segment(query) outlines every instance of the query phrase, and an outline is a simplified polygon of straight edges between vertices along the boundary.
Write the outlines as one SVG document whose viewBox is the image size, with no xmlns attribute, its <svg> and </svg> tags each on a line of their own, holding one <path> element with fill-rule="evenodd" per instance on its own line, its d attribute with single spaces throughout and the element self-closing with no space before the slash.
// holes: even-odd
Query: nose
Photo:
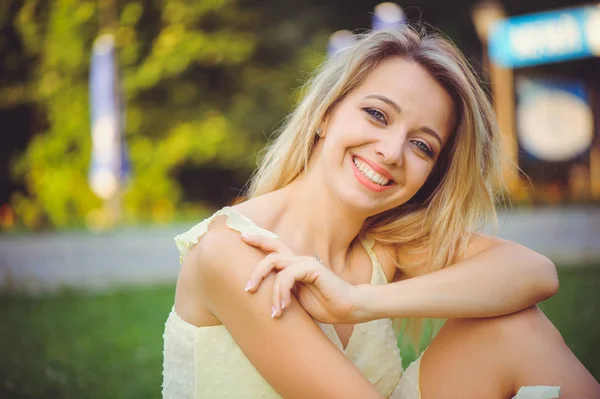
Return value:
<svg viewBox="0 0 600 399">
<path fill-rule="evenodd" d="M 403 165 L 403 157 L 406 138 L 407 136 L 405 132 L 395 132 L 392 134 L 391 132 L 383 137 L 376 143 L 375 148 L 376 153 L 383 163 L 398 166 Z"/>
</svg>

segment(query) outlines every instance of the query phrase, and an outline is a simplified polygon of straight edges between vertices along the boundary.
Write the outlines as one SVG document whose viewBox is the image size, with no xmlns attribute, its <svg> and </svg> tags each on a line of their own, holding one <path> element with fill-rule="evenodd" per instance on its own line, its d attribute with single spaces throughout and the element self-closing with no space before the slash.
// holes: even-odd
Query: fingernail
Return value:
<svg viewBox="0 0 600 399">
<path fill-rule="evenodd" d="M 245 239 L 249 239 L 249 235 L 248 235 L 244 233 L 240 235 L 242 236 L 241 237 Z"/>
<path fill-rule="evenodd" d="M 277 310 L 273 305 L 272 309 L 271 318 L 275 318 L 276 312 L 277 314 Z"/>
<path fill-rule="evenodd" d="M 245 288 L 245 290 L 246 292 L 250 290 L 250 289 L 253 285 L 253 284 L 252 280 L 249 280 Z"/>
<path fill-rule="evenodd" d="M 283 310 L 285 307 L 285 303 L 283 299 L 281 301 L 281 309 Z"/>
</svg>

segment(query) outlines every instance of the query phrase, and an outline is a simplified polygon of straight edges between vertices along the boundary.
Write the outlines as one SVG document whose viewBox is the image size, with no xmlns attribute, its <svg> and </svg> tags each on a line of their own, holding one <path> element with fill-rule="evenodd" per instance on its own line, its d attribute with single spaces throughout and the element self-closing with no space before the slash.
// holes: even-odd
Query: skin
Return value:
<svg viewBox="0 0 600 399">
<path fill-rule="evenodd" d="M 537 307 L 533 306 L 517 312 L 497 317 L 461 318 L 449 318 L 422 356 L 419 369 L 421 399 L 441 398 L 511 398 L 524 386 L 561 386 L 562 398 L 600 398 L 600 385 L 572 353 L 554 326 Z M 465 260 L 454 265 L 454 269 L 448 269 L 381 286 L 367 286 L 372 298 L 361 295 L 363 286 L 353 286 L 345 283 L 322 264 L 309 257 L 297 257 L 279 240 L 255 236 L 243 238 L 249 244 L 270 253 L 252 273 L 249 292 L 255 293 L 263 276 L 274 270 L 278 270 L 272 296 L 277 297 L 277 292 L 288 292 L 294 287 L 295 295 L 311 315 L 321 321 L 342 323 L 366 321 L 383 317 L 402 317 L 403 312 L 411 317 L 442 317 L 446 314 L 465 312 L 469 307 L 486 309 L 486 301 L 475 301 L 460 291 L 473 288 L 464 281 L 475 283 L 492 277 L 494 273 L 481 272 L 481 266 L 488 255 L 508 261 L 505 252 L 511 250 L 510 243 L 485 249 L 477 248 L 483 240 L 477 239 L 470 250 L 478 252 L 474 255 L 467 253 Z M 515 285 L 509 280 L 498 280 L 497 284 Z M 476 264 L 480 267 L 477 278 L 469 277 L 477 273 Z M 365 301 L 380 306 L 364 306 Z M 459 290 L 447 289 L 460 284 Z M 431 296 L 440 298 L 440 302 L 431 300 Z M 475 295 L 480 298 L 484 296 L 482 291 Z"/>
<path fill-rule="evenodd" d="M 341 323 L 358 323 L 384 318 L 459 318 L 490 317 L 512 313 L 528 307 L 552 295 L 555 291 L 550 277 L 544 282 L 544 274 L 551 264 L 547 259 L 517 244 L 484 236 L 474 236 L 462 260 L 449 267 L 431 274 L 423 268 L 401 269 L 391 258 L 385 248 L 375 246 L 380 253 L 379 260 L 389 282 L 395 278 L 396 282 L 385 285 L 360 284 L 353 285 L 341 279 L 324 265 L 309 256 L 297 256 L 280 240 L 260 236 L 242 237 L 246 243 L 260 249 L 268 254 L 257 266 L 251 275 L 247 288 L 248 292 L 256 292 L 262 280 L 273 271 L 278 271 L 273 292 L 273 306 L 277 309 L 273 317 L 281 317 L 283 309 L 289 302 L 292 289 L 304 308 L 318 321 L 332 324 Z M 304 283 L 296 286 L 296 282 Z"/>
<path fill-rule="evenodd" d="M 237 205 L 236 211 L 252 219 L 254 223 L 277 234 L 286 245 L 287 255 L 319 253 L 331 274 L 348 286 L 365 286 L 371 277 L 370 261 L 365 251 L 355 238 L 367 217 L 401 205 L 413 196 L 425 182 L 450 134 L 454 123 L 451 99 L 439 84 L 419 65 L 399 58 L 383 61 L 361 85 L 341 101 L 322 124 L 324 134 L 310 160 L 308 170 L 286 187 Z M 379 394 L 354 366 L 322 333 L 294 296 L 290 296 L 285 304 L 285 317 L 274 320 L 271 316 L 277 279 L 272 272 L 261 276 L 261 289 L 251 295 L 244 291 L 258 264 L 265 259 L 264 253 L 239 239 L 239 233 L 231 230 L 219 218 L 212 223 L 209 231 L 184 259 L 176 290 L 175 309 L 181 318 L 197 326 L 224 325 L 248 358 L 266 380 L 285 398 L 377 398 Z M 482 237 L 469 248 L 472 258 L 465 258 L 464 270 L 488 259 L 480 257 L 476 262 L 466 262 L 502 244 L 514 254 L 530 255 L 524 271 L 527 281 L 543 281 L 544 285 L 528 285 L 541 297 L 553 294 L 555 271 L 546 259 L 523 248 L 501 243 L 490 237 Z M 383 170 L 395 181 L 390 188 L 379 192 L 371 190 L 356 176 L 352 156 L 357 156 Z M 478 282 L 485 287 L 495 286 L 501 268 L 497 267 Z M 335 327 L 344 346 L 348 341 L 354 325 L 342 324 Z M 520 295 L 516 303 L 521 309 L 534 303 L 530 295 L 519 291 Z M 383 262 L 389 279 L 397 272 L 394 262 Z M 402 257 L 383 248 L 375 248 L 381 260 L 387 256 Z M 514 270 L 509 268 L 505 275 L 515 278 Z M 343 311 L 347 315 L 356 311 L 351 307 Z M 276 313 L 280 314 L 281 301 L 277 301 Z M 507 291 L 497 290 L 493 294 L 504 295 Z M 397 111 L 390 101 L 394 102 L 402 111 Z"/>
<path fill-rule="evenodd" d="M 569 349 L 559 333 L 552 324 L 537 307 L 531 307 L 504 317 L 472 319 L 451 319 L 447 321 L 422 357 L 420 371 L 420 386 L 422 399 L 430 399 L 511 398 L 522 386 L 561 386 L 562 398 L 574 398 L 591 399 L 600 397 L 600 386 Z"/>
<path fill-rule="evenodd" d="M 450 136 L 454 122 L 451 98 L 441 86 L 418 64 L 401 59 L 395 59 L 383 63 L 367 78 L 365 82 L 345 99 L 334 111 L 322 128 L 326 135 L 321 149 L 316 153 L 313 171 L 309 170 L 305 185 L 314 186 L 313 181 L 321 180 L 320 186 L 328 191 L 330 195 L 348 214 L 353 226 L 361 227 L 366 218 L 396 207 L 408 201 L 423 185 L 433 168 L 444 145 Z M 386 192 L 376 193 L 359 184 L 353 172 L 352 155 L 377 164 L 393 178 L 394 182 Z M 356 227 L 351 231 L 353 239 L 356 234 Z M 398 75 L 411 78 L 391 78 Z"/>
</svg>

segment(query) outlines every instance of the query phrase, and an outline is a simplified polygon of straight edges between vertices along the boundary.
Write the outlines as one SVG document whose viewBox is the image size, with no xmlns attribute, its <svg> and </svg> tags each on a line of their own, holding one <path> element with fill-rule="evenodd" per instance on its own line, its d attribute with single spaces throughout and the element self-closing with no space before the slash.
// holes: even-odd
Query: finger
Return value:
<svg viewBox="0 0 600 399">
<path fill-rule="evenodd" d="M 292 295 L 297 298 L 298 296 L 299 291 L 303 285 L 301 282 L 297 282 L 293 287 L 291 291 L 291 294 L 287 303 L 286 307 L 290 305 L 288 304 L 291 304 L 291 295 Z"/>
<path fill-rule="evenodd" d="M 274 252 L 267 255 L 259 262 L 255 268 L 251 273 L 247 284 L 245 290 L 249 292 L 255 292 L 258 288 L 262 282 L 276 266 L 277 262 L 282 256 L 279 254 Z"/>
<path fill-rule="evenodd" d="M 277 289 L 279 293 L 279 300 L 282 305 L 282 313 L 285 308 L 291 304 L 292 291 L 296 285 L 297 282 L 302 282 L 307 274 L 306 266 L 300 265 L 292 270 L 283 270 L 288 272 L 281 275 L 282 276 L 277 276 L 279 283 Z"/>
<path fill-rule="evenodd" d="M 285 284 L 285 279 L 282 279 L 283 275 L 282 276 L 278 275 L 284 271 L 282 271 L 276 275 L 275 280 L 273 287 L 272 298 L 272 307 L 273 311 L 272 316 L 273 318 L 277 318 L 281 317 L 285 308 L 286 304 L 283 299 L 282 291 L 287 284 Z M 292 265 L 287 268 L 288 272 L 287 275 L 294 267 L 298 267 L 297 263 L 296 265 Z"/>
<path fill-rule="evenodd" d="M 292 251 L 278 238 L 273 238 L 265 236 L 259 235 L 250 235 L 242 234 L 241 236 L 244 242 L 264 252 L 277 252 L 283 255 L 294 255 Z"/>
<path fill-rule="evenodd" d="M 311 264 L 296 262 L 278 273 L 276 277 L 273 289 L 273 301 L 274 317 L 281 317 L 285 308 L 291 304 L 291 292 L 297 282 L 302 282 L 308 280 L 307 276 L 310 274 Z"/>
<path fill-rule="evenodd" d="M 277 271 L 282 269 L 289 265 L 293 258 L 284 257 L 278 253 L 272 252 L 274 253 L 269 254 L 259 262 L 251 274 L 248 282 L 245 288 L 246 291 L 251 292 L 255 292 L 260 286 L 263 280 L 273 271 Z"/>
</svg>

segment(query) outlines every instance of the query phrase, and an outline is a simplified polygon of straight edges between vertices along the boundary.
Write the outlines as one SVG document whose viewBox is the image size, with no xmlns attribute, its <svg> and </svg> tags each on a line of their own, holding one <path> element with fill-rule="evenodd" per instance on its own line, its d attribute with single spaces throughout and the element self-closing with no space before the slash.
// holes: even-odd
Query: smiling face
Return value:
<svg viewBox="0 0 600 399">
<path fill-rule="evenodd" d="M 424 184 L 434 167 L 443 148 L 450 136 L 454 124 L 453 105 L 451 97 L 437 81 L 418 63 L 401 58 L 392 58 L 383 61 L 369 74 L 362 84 L 348 94 L 333 110 L 323 125 L 325 139 L 320 141 L 320 155 L 318 163 L 327 185 L 340 200 L 360 212 L 371 216 L 396 207 L 408 201 Z"/>
</svg>

